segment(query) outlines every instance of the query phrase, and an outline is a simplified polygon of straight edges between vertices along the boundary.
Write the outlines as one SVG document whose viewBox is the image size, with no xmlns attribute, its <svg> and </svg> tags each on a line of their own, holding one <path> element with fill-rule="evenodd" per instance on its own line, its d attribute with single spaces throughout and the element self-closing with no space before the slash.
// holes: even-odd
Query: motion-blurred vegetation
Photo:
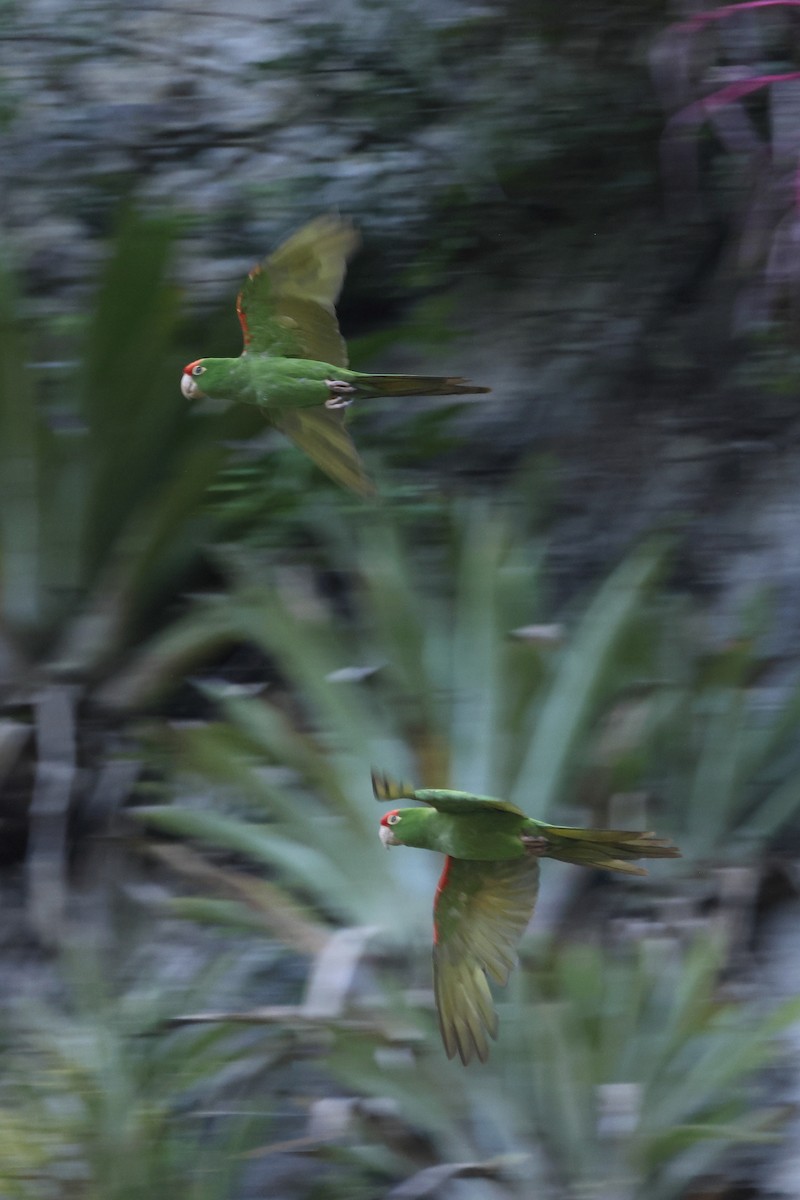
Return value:
<svg viewBox="0 0 800 1200">
<path fill-rule="evenodd" d="M 586 945 L 539 948 L 512 985 L 512 996 L 502 1009 L 505 1029 L 489 1072 L 472 1073 L 446 1067 L 416 1045 L 388 1050 L 361 1034 L 340 1033 L 328 1063 L 335 1075 L 360 1094 L 391 1101 L 395 1124 L 356 1139 L 355 1160 L 366 1170 L 383 1173 L 383 1187 L 399 1169 L 410 1181 L 397 1195 L 422 1196 L 437 1179 L 437 1167 L 420 1165 L 425 1151 L 438 1168 L 438 1182 L 458 1177 L 458 1165 L 472 1164 L 474 1176 L 503 1180 L 498 1190 L 476 1190 L 475 1195 L 525 1196 L 534 1185 L 538 1194 L 575 1197 L 586 1195 L 666 1198 L 696 1194 L 721 1158 L 739 1147 L 773 1143 L 786 1112 L 766 1102 L 758 1076 L 777 1054 L 776 1035 L 798 1019 L 797 1000 L 768 1012 L 724 998 L 719 991 L 720 947 L 703 937 L 687 947 L 662 934 L 617 951 Z"/>
<path fill-rule="evenodd" d="M 230 627 L 277 665 L 278 675 L 258 696 L 212 679 L 197 682 L 220 716 L 173 731 L 178 803 L 135 812 L 149 827 L 205 846 L 217 865 L 209 869 L 194 852 L 165 845 L 163 858 L 192 884 L 211 886 L 213 898 L 184 896 L 172 906 L 177 913 L 252 929 L 254 915 L 290 948 L 316 953 L 314 975 L 330 976 L 339 1001 L 325 1011 L 302 1005 L 284 1019 L 296 1030 L 311 1019 L 336 1035 L 328 1067 L 363 1098 L 343 1107 L 335 1136 L 350 1148 L 338 1154 L 343 1189 L 410 1175 L 408 1196 L 465 1171 L 518 1195 L 535 1179 L 577 1195 L 595 1176 L 627 1195 L 677 1196 L 734 1147 L 772 1142 L 785 1111 L 765 1106 L 756 1079 L 776 1053 L 776 1034 L 797 1019 L 796 1004 L 766 1015 L 719 995 L 722 950 L 703 939 L 686 955 L 660 924 L 678 880 L 705 868 L 757 862 L 766 844 L 800 807 L 793 731 L 796 694 L 771 709 L 759 689 L 768 664 L 758 650 L 770 607 L 755 603 L 742 616 L 740 636 L 721 648 L 709 647 L 692 607 L 664 590 L 670 543 L 657 539 L 632 553 L 586 603 L 553 622 L 544 582 L 545 543 L 524 505 L 454 504 L 437 534 L 419 540 L 380 515 L 365 523 L 356 541 L 332 518 L 318 525 L 318 546 L 329 545 L 323 560 L 345 568 L 339 587 L 319 587 L 315 571 L 259 569 L 248 550 L 225 553 L 233 589 L 224 602 Z M 601 938 L 610 918 L 655 939 L 636 964 L 607 949 L 568 947 L 551 962 L 532 960 L 505 1017 L 490 1071 L 474 1081 L 443 1071 L 430 1008 L 428 950 L 434 867 L 420 854 L 375 855 L 377 818 L 367 781 L 375 762 L 422 781 L 506 794 L 540 816 L 588 807 L 599 824 L 649 803 L 649 823 L 685 842 L 687 862 L 656 868 L 645 886 L 627 884 L 586 918 L 584 894 L 568 888 L 546 914 L 545 927 L 558 928 L 577 910 Z M 209 601 L 185 621 L 215 620 L 222 601 Z M 445 571 L 430 552 L 443 534 L 450 548 Z M 686 927 L 707 926 L 700 893 Z M 324 930 L 351 926 L 347 944 Z M 587 880 L 577 871 L 567 881 L 585 887 Z M 252 1012 L 253 1023 L 279 1018 Z"/>
<path fill-rule="evenodd" d="M 252 644 L 276 665 L 284 684 L 253 698 L 204 685 L 226 719 L 175 731 L 175 741 L 182 770 L 201 774 L 200 805 L 139 809 L 135 814 L 158 828 L 234 849 L 273 867 L 290 887 L 342 922 L 392 928 L 394 912 L 404 911 L 404 929 L 427 928 L 431 880 L 426 866 L 374 855 L 377 812 L 369 788 L 370 767 L 376 764 L 426 786 L 449 786 L 510 796 L 541 818 L 580 790 L 592 763 L 593 736 L 620 689 L 647 671 L 651 644 L 645 600 L 663 563 L 665 546 L 657 541 L 632 554 L 593 597 L 568 638 L 554 625 L 534 625 L 543 614 L 540 544 L 528 534 L 520 513 L 479 502 L 453 508 L 446 521 L 447 569 L 431 558 L 431 543 L 414 548 L 380 515 L 364 521 L 356 541 L 333 517 L 326 522 L 348 585 L 327 599 L 315 590 L 314 576 L 299 568 L 270 584 L 247 554 L 231 555 L 232 593 L 202 605 L 184 619 L 187 626 L 220 628 L 220 609 L 233 637 Z M 414 870 L 425 894 L 420 914 L 415 909 Z M 244 802 L 252 818 L 246 822 L 234 810 Z M 609 797 L 594 796 L 598 812 Z"/>
<path fill-rule="evenodd" d="M 128 216 L 112 246 L 90 317 L 75 329 L 38 328 L 32 333 L 7 269 L 0 280 L 0 604 L 0 759 L 8 840 L 27 837 L 30 914 L 35 930 L 46 940 L 57 939 L 63 910 L 68 830 L 71 824 L 101 824 L 130 792 L 141 765 L 118 716 L 105 711 L 99 691 L 146 646 L 149 631 L 170 621 L 170 606 L 200 563 L 204 546 L 224 524 L 224 515 L 206 504 L 206 493 L 227 454 L 225 439 L 254 428 L 253 414 L 230 413 L 213 419 L 190 414 L 175 382 L 180 369 L 175 342 L 180 300 L 167 275 L 174 223 Z M 192 653 L 210 649 L 172 644 L 169 663 L 162 639 L 162 673 L 176 679 Z"/>
<path fill-rule="evenodd" d="M 0 1197 L 223 1200 L 256 1191 L 323 1200 L 444 1195 L 473 1200 L 692 1198 L 729 1195 L 738 1168 L 771 1153 L 790 1113 L 774 1063 L 799 1004 L 766 1001 L 750 938 L 763 876 L 791 855 L 800 808 L 799 683 L 769 649 L 784 618 L 759 594 L 725 638 L 675 580 L 682 537 L 640 536 L 666 509 L 644 503 L 632 536 L 606 542 L 602 512 L 582 541 L 571 526 L 619 429 L 618 400 L 635 435 L 611 467 L 625 509 L 637 507 L 626 484 L 641 452 L 648 496 L 674 468 L 685 530 L 703 494 L 728 502 L 773 428 L 796 441 L 796 4 L 754 2 L 676 14 L 671 5 L 586 5 L 380 6 L 364 0 L 279 42 L 273 59 L 242 64 L 278 92 L 291 81 L 301 134 L 236 113 L 220 147 L 205 147 L 186 110 L 215 100 L 176 76 L 158 101 L 169 120 L 140 152 L 157 196 L 174 195 L 179 218 L 127 216 L 117 231 L 89 315 L 45 320 L 19 293 L 6 246 L 0 289 L 0 859 L 25 865 L 29 922 L 42 944 L 64 944 L 91 906 L 73 912 L 69 883 L 73 857 L 116 855 L 124 897 L 156 944 L 166 924 L 224 965 L 231 944 L 243 954 L 222 998 L 211 966 L 184 989 L 180 956 L 149 985 L 117 978 L 103 957 L 51 966 L 62 1003 L 0 1005 Z M 190 411 L 176 386 L 182 364 L 218 337 L 187 339 L 169 263 L 175 239 L 207 236 L 234 259 L 275 223 L 304 220 L 309 202 L 376 217 L 345 302 L 358 367 L 383 354 L 448 351 L 460 307 L 498 306 L 476 347 L 498 370 L 490 437 L 467 453 L 456 405 L 364 415 L 366 459 L 391 464 L 377 512 L 335 492 L 300 454 L 261 439 L 258 413 Z M 373 765 L 422 783 L 509 796 L 535 816 L 606 825 L 643 821 L 679 842 L 685 859 L 654 866 L 647 881 L 612 881 L 546 863 L 539 912 L 501 1011 L 501 1035 L 487 1067 L 467 1071 L 443 1060 L 430 990 L 430 913 L 438 865 L 430 854 L 381 850 L 368 774 Z M 132 181 L 125 154 L 134 112 L 116 147 L 122 167 L 96 171 L 84 209 L 101 225 Z M 202 157 L 224 152 L 196 188 L 156 180 L 158 158 Z M 22 101 L 15 75 L 0 79 L 0 133 L 14 126 Z M 558 474 L 553 452 L 579 442 L 597 472 Z M 544 491 L 566 512 L 567 548 L 545 515 Z M 551 568 L 594 540 L 599 544 L 565 580 Z M 747 910 L 726 912 L 725 878 L 734 876 Z M 94 914 L 118 949 L 128 935 L 106 911 Z M 106 63 L 90 22 L 73 43 Z M 238 154 L 262 139 L 268 175 Z M 142 50 L 134 37 L 114 50 L 113 68 Z M 237 335 L 227 298 L 222 351 Z"/>
<path fill-rule="evenodd" d="M 796 736 L 800 691 L 797 685 L 777 688 L 768 681 L 774 664 L 763 649 L 772 609 L 764 594 L 741 615 L 739 631 L 722 646 L 704 647 L 689 631 L 685 621 L 667 627 L 663 662 L 671 664 L 671 687 L 664 689 L 654 706 L 661 712 L 654 724 L 652 785 L 660 791 L 674 823 L 673 833 L 687 857 L 697 864 L 756 864 L 767 848 L 800 811 L 800 759 Z"/>
<path fill-rule="evenodd" d="M 36 1200 L 58 1194 L 102 1197 L 106 1200 L 137 1200 L 146 1195 L 158 1200 L 225 1200 L 246 1165 L 244 1152 L 255 1128 L 263 1138 L 266 1122 L 252 1114 L 240 1082 L 230 1077 L 231 1050 L 225 1029 L 182 1029 L 168 1034 L 165 1027 L 177 1004 L 192 1005 L 192 987 L 168 990 L 129 981 L 126 989 L 107 977 L 108 965 L 84 950 L 66 969 L 70 995 L 69 1012 L 41 1004 L 9 1017 L 0 1096 L 0 1194 L 14 1200 Z M 211 981 L 206 976 L 201 991 L 206 995 Z"/>
<path fill-rule="evenodd" d="M 428 950 L 434 869 L 422 855 L 375 855 L 376 814 L 368 786 L 369 766 L 377 762 L 425 781 L 502 792 L 543 816 L 581 802 L 601 824 L 632 789 L 651 789 L 659 812 L 647 822 L 686 840 L 687 866 L 750 861 L 800 805 L 789 733 L 796 700 L 766 719 L 751 702 L 759 674 L 753 634 L 763 616 L 751 612 L 749 636 L 716 653 L 697 641 L 697 622 L 659 587 L 669 547 L 658 540 L 633 553 L 581 609 L 553 624 L 542 585 L 543 545 L 520 508 L 456 505 L 447 519 L 448 571 L 439 570 L 428 545 L 408 543 L 383 517 L 373 518 L 355 543 L 330 520 L 331 560 L 348 565 L 345 590 L 319 591 L 311 574 L 295 568 L 270 584 L 245 552 L 226 556 L 235 582 L 225 610 L 232 627 L 278 665 L 279 678 L 257 697 L 217 682 L 199 684 L 222 717 L 174 731 L 178 795 L 194 801 L 136 812 L 153 829 L 191 839 L 210 850 L 218 865 L 205 871 L 195 853 L 166 848 L 165 861 L 221 899 L 184 897 L 172 907 L 179 914 L 251 928 L 253 913 L 290 947 L 308 952 L 331 924 L 351 926 L 354 940 L 317 953 L 315 973 L 330 974 L 340 999 L 327 1013 L 303 1005 L 285 1019 L 296 1029 L 312 1018 L 336 1034 L 330 1069 L 374 1105 L 391 1101 L 391 1121 L 364 1120 L 353 1100 L 336 1136 L 348 1143 L 342 1195 L 365 1173 L 386 1188 L 394 1177 L 420 1173 L 408 1196 L 470 1164 L 469 1175 L 506 1181 L 509 1196 L 538 1180 L 577 1195 L 595 1174 L 627 1195 L 675 1196 L 733 1146 L 771 1140 L 782 1111 L 763 1107 L 751 1083 L 775 1054 L 775 1034 L 796 1019 L 796 1005 L 772 1015 L 717 999 L 719 956 L 704 940 L 685 959 L 676 942 L 659 943 L 658 905 L 683 872 L 679 863 L 655 872 L 650 882 L 594 909 L 602 922 L 649 908 L 644 924 L 656 938 L 652 959 L 618 963 L 612 951 L 572 949 L 530 968 L 505 1018 L 490 1074 L 464 1081 L 444 1070 L 430 1012 Z M 570 889 L 546 923 L 557 927 L 580 900 Z M 253 878 L 252 867 L 267 868 L 269 883 Z M 202 608 L 186 621 L 208 620 Z M 703 923 L 699 907 L 689 927 Z"/>
</svg>

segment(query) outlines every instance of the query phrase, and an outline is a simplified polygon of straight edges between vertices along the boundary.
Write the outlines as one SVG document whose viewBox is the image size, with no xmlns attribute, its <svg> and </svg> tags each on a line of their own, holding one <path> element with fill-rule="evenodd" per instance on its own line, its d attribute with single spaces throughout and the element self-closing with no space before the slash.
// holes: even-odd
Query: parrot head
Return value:
<svg viewBox="0 0 800 1200">
<path fill-rule="evenodd" d="M 211 358 L 204 358 L 190 363 L 183 368 L 181 380 L 181 391 L 187 399 L 194 400 L 209 397 L 216 399 L 226 399 L 230 397 L 233 374 L 238 360 Z"/>
<path fill-rule="evenodd" d="M 438 815 L 435 810 L 428 808 L 406 808 L 388 811 L 381 818 L 379 832 L 380 840 L 386 848 L 396 845 L 414 846 L 420 848 L 434 848 L 431 844 L 431 836 Z"/>
<path fill-rule="evenodd" d="M 200 378 L 206 373 L 207 369 L 203 360 L 197 360 L 184 367 L 181 379 L 181 391 L 187 399 L 203 398 L 206 394 L 202 389 L 199 382 Z"/>
<path fill-rule="evenodd" d="M 380 822 L 379 834 L 381 842 L 387 849 L 393 845 L 402 844 L 397 836 L 393 828 L 402 822 L 402 813 L 397 810 L 393 810 L 383 815 Z"/>
</svg>

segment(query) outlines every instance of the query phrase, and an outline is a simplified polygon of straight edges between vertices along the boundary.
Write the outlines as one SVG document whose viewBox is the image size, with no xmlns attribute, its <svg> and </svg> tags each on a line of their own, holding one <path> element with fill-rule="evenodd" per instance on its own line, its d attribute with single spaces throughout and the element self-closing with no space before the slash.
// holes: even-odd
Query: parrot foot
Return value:
<svg viewBox="0 0 800 1200">
<path fill-rule="evenodd" d="M 541 857 L 546 855 L 549 844 L 548 839 L 542 836 L 535 837 L 527 835 L 523 835 L 521 839 L 526 852 L 535 857 Z"/>
<path fill-rule="evenodd" d="M 342 409 L 347 407 L 353 402 L 352 396 L 356 389 L 350 384 L 344 381 L 332 379 L 327 379 L 323 381 L 331 394 L 325 402 L 325 407 L 331 409 Z"/>
</svg>

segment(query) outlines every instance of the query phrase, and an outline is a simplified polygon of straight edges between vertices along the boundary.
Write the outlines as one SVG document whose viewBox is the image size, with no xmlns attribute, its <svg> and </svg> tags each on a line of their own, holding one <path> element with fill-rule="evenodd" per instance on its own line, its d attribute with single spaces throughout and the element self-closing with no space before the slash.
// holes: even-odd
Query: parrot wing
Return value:
<svg viewBox="0 0 800 1200">
<path fill-rule="evenodd" d="M 468 814 L 477 810 L 501 811 L 524 817 L 526 813 L 511 802 L 484 796 L 458 791 L 442 789 L 414 789 L 411 784 L 398 782 L 385 774 L 372 769 L 373 792 L 377 800 L 414 799 L 444 813 L 455 814 Z"/>
<path fill-rule="evenodd" d="M 524 856 L 510 860 L 490 861 L 469 861 L 447 857 L 434 904 L 434 989 L 441 1033 L 448 1058 L 458 1053 L 465 1066 L 476 1055 L 483 1062 L 488 1058 L 488 1036 L 496 1037 L 497 1019 L 486 975 L 499 984 L 505 984 L 516 961 L 516 947 L 534 911 L 538 888 L 538 860 Z"/>
<path fill-rule="evenodd" d="M 344 425 L 343 414 L 339 411 L 317 408 L 289 409 L 270 415 L 271 423 L 286 435 L 318 465 L 329 477 L 339 484 L 366 498 L 375 497 L 377 489 L 364 470 L 361 459 Z"/>
<path fill-rule="evenodd" d="M 334 305 L 342 286 L 347 260 L 358 246 L 358 236 L 350 225 L 334 217 L 321 217 L 308 223 L 250 272 L 237 298 L 237 312 L 244 337 L 244 352 L 282 357 L 313 359 L 341 366 L 347 366 L 346 345 L 339 331 Z"/>
<path fill-rule="evenodd" d="M 379 801 L 405 799 L 416 799 L 416 792 L 413 786 L 406 782 L 400 782 L 374 768 L 371 772 L 372 785 L 374 797 Z"/>
</svg>

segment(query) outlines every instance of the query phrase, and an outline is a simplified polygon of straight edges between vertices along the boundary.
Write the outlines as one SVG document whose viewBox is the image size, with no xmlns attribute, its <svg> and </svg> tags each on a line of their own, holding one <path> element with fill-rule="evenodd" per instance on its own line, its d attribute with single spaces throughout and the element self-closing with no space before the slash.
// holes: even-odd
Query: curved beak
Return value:
<svg viewBox="0 0 800 1200">
<path fill-rule="evenodd" d="M 379 836 L 382 843 L 387 849 L 391 846 L 399 844 L 391 828 L 381 825 L 379 828 Z"/>
<path fill-rule="evenodd" d="M 205 396 L 198 386 L 195 380 L 190 374 L 184 373 L 181 378 L 181 391 L 186 398 L 191 400 Z"/>
</svg>

